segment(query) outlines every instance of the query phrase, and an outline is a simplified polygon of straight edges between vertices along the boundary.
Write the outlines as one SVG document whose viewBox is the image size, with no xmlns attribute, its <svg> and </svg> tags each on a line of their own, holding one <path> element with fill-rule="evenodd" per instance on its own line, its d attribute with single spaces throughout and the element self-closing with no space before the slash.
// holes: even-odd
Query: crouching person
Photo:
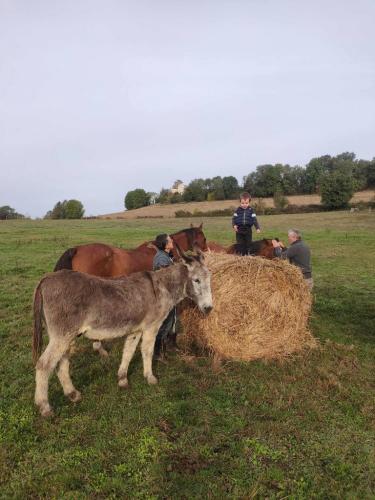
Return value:
<svg viewBox="0 0 375 500">
<path fill-rule="evenodd" d="M 167 341 L 169 341 L 172 345 L 176 346 L 176 308 L 174 307 L 165 319 L 159 330 L 155 341 L 154 352 L 154 359 L 162 359 L 165 353 Z M 155 242 L 158 250 L 153 260 L 153 270 L 155 271 L 164 267 L 167 267 L 173 264 L 173 256 L 172 252 L 173 246 L 173 240 L 168 234 L 161 234 L 156 237 Z"/>
</svg>

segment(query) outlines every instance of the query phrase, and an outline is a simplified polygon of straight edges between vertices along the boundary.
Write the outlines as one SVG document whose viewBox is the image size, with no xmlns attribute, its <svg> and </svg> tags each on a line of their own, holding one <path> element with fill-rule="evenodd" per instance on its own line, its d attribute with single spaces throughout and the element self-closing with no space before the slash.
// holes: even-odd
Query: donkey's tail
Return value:
<svg viewBox="0 0 375 500">
<path fill-rule="evenodd" d="M 35 364 L 40 356 L 43 344 L 42 330 L 43 310 L 43 299 L 41 290 L 42 280 L 35 289 L 34 296 L 33 308 L 34 318 L 34 323 L 32 345 L 32 350 L 33 360 Z"/>
<path fill-rule="evenodd" d="M 63 253 L 57 262 L 54 268 L 54 272 L 60 270 L 64 269 L 68 269 L 72 270 L 72 260 L 75 255 L 77 251 L 77 247 L 72 247 L 74 248 L 70 248 Z"/>
</svg>

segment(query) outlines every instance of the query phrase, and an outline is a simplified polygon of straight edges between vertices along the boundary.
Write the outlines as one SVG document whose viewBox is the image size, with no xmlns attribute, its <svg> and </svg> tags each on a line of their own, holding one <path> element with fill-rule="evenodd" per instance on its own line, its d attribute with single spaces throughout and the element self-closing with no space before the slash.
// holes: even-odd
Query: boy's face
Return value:
<svg viewBox="0 0 375 500">
<path fill-rule="evenodd" d="M 250 203 L 250 199 L 245 199 L 241 198 L 240 201 L 240 206 L 245 209 L 246 208 L 248 208 Z"/>
</svg>

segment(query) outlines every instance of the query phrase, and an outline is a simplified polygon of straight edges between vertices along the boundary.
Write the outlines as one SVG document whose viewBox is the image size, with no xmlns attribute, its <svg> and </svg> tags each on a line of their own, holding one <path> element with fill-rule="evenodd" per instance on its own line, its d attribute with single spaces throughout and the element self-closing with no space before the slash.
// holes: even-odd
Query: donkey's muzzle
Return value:
<svg viewBox="0 0 375 500">
<path fill-rule="evenodd" d="M 209 314 L 213 308 L 212 306 L 205 306 L 203 309 L 204 314 Z"/>
</svg>

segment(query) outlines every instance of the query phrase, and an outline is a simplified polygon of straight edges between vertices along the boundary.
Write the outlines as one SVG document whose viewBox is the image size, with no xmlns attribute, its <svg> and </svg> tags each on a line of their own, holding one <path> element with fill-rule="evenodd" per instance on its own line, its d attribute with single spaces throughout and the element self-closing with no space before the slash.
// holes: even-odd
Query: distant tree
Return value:
<svg viewBox="0 0 375 500">
<path fill-rule="evenodd" d="M 249 192 L 252 196 L 255 190 L 255 182 L 256 174 L 257 173 L 253 172 L 243 177 L 243 190 Z"/>
<path fill-rule="evenodd" d="M 52 211 L 47 212 L 46 216 L 45 215 L 46 218 L 57 219 L 64 219 L 65 217 L 65 206 L 67 202 L 67 200 L 62 201 L 64 202 L 57 202 L 53 208 Z"/>
<path fill-rule="evenodd" d="M 64 218 L 69 219 L 81 219 L 83 216 L 85 211 L 83 205 L 79 200 L 72 199 L 65 202 L 64 211 Z"/>
<path fill-rule="evenodd" d="M 17 213 L 14 208 L 13 208 L 9 206 L 4 206 L 0 207 L 0 220 L 17 219 L 24 218 L 24 215 Z"/>
<path fill-rule="evenodd" d="M 273 196 L 275 191 L 282 188 L 282 165 L 280 164 L 271 165 L 271 164 L 257 166 L 255 174 L 251 178 L 252 183 L 253 187 L 251 192 L 252 196 L 263 197 Z"/>
<path fill-rule="evenodd" d="M 356 185 L 355 186 L 356 190 L 362 190 L 367 188 L 368 187 L 368 175 L 369 169 L 371 162 L 366 160 L 358 160 L 354 165 L 353 173 L 353 177 L 355 181 Z"/>
<path fill-rule="evenodd" d="M 194 201 L 206 201 L 206 184 L 204 179 L 198 178 L 200 179 L 195 179 L 190 182 L 186 188 L 183 195 L 183 200 L 187 202 Z"/>
<path fill-rule="evenodd" d="M 181 194 L 179 193 L 172 193 L 169 198 L 169 202 L 172 204 L 179 203 L 183 201 L 183 198 Z"/>
<path fill-rule="evenodd" d="M 213 178 L 212 177 L 211 190 L 212 194 L 213 193 L 215 201 L 216 200 L 223 200 L 225 199 L 225 195 L 223 185 L 223 181 L 221 177 L 222 176 L 217 176 Z"/>
<path fill-rule="evenodd" d="M 306 167 L 305 178 L 305 189 L 307 193 L 311 194 L 319 192 L 320 183 L 322 176 L 331 170 L 332 161 L 332 157 L 329 155 L 325 155 L 320 157 L 314 158 L 310 160 Z"/>
<path fill-rule="evenodd" d="M 223 177 L 222 182 L 224 193 L 225 199 L 233 199 L 237 197 L 239 193 L 240 190 L 237 179 L 233 176 L 225 176 L 227 177 Z"/>
<path fill-rule="evenodd" d="M 144 206 L 148 206 L 150 204 L 150 200 L 149 195 L 144 189 L 139 188 L 132 191 L 130 191 L 126 194 L 124 202 L 126 209 L 130 210 L 140 208 Z"/>
<path fill-rule="evenodd" d="M 336 160 L 341 160 L 348 161 L 352 163 L 355 161 L 356 156 L 354 152 L 345 152 L 340 154 L 335 157 Z"/>
<path fill-rule="evenodd" d="M 367 173 L 367 188 L 374 188 L 375 186 L 375 158 L 373 158 L 371 162 L 368 164 Z"/>
<path fill-rule="evenodd" d="M 295 166 L 293 167 L 289 165 L 283 165 L 281 173 L 282 181 L 281 179 L 282 189 L 277 191 L 282 191 L 285 194 L 290 195 L 301 194 L 303 191 L 303 178 L 305 173 L 305 169 L 299 166 Z"/>
<path fill-rule="evenodd" d="M 344 170 L 337 170 L 321 176 L 321 187 L 320 185 L 321 192 L 322 204 L 329 209 L 335 209 L 346 208 L 354 192 L 354 181 L 352 175 Z"/>
<path fill-rule="evenodd" d="M 170 193 L 168 189 L 162 188 L 157 196 L 156 201 L 156 203 L 162 204 L 166 204 L 169 203 L 169 197 Z"/>
</svg>

